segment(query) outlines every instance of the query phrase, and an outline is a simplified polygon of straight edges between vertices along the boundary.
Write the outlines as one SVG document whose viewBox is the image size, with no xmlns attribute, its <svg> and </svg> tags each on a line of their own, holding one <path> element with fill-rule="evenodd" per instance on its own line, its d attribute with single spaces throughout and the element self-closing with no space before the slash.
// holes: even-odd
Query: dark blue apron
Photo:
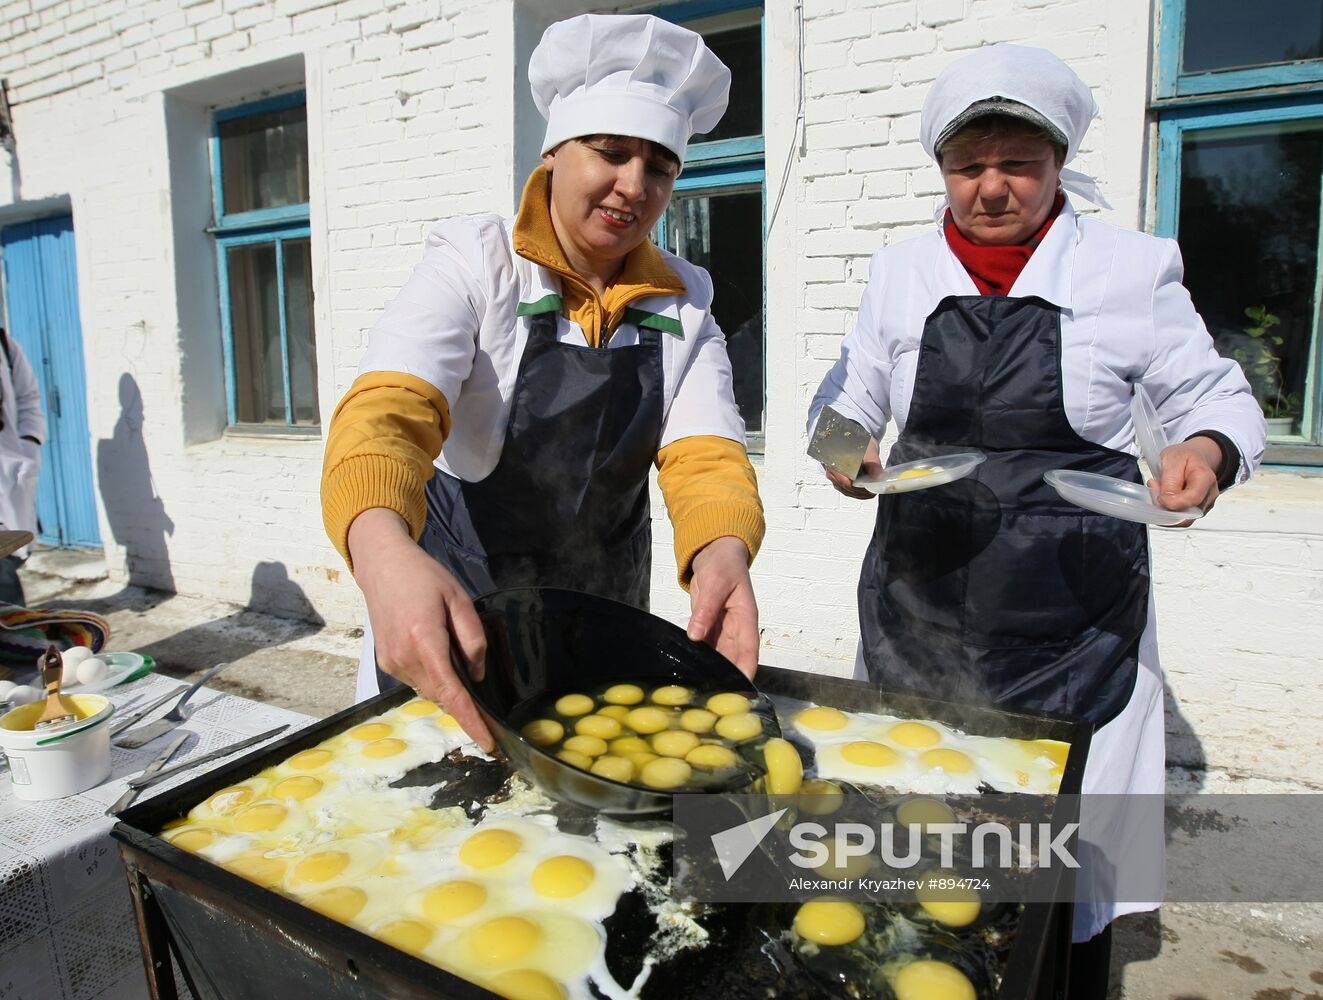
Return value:
<svg viewBox="0 0 1323 1000">
<path fill-rule="evenodd" d="M 420 545 L 459 580 L 471 597 L 510 587 L 541 586 L 584 591 L 648 609 L 651 571 L 651 525 L 648 480 L 660 443 L 663 421 L 663 382 L 659 332 L 640 327 L 638 345 L 614 348 L 591 348 L 557 341 L 555 310 L 530 316 L 527 342 L 521 358 L 501 455 L 494 470 L 480 482 L 466 482 L 437 470 L 426 488 L 427 514 Z M 380 690 L 399 682 L 377 668 Z"/>
<path fill-rule="evenodd" d="M 888 466 L 961 451 L 982 451 L 988 458 L 970 477 L 944 486 L 880 498 L 875 529 L 862 569 L 859 596 L 863 654 L 871 679 L 889 688 L 913 690 L 932 697 L 986 701 L 1002 706 L 1061 712 L 1103 724 L 1123 709 L 1136 683 L 1138 643 L 1146 623 L 1149 580 L 1146 527 L 1084 510 L 1063 500 L 1041 478 L 1050 469 L 1075 469 L 1139 482 L 1135 458 L 1084 440 L 1072 429 L 1063 402 L 1059 309 L 1039 299 L 954 295 L 943 300 L 925 323 L 907 424 L 889 456 Z"/>
</svg>

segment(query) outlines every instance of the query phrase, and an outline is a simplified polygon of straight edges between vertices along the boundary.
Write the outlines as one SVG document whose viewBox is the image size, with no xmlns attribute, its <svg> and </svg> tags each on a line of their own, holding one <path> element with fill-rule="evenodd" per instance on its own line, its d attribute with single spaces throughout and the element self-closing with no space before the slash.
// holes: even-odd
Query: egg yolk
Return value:
<svg viewBox="0 0 1323 1000">
<path fill-rule="evenodd" d="M 1058 774 L 1063 773 L 1070 750 L 1070 744 L 1058 741 L 1048 740 L 1034 740 L 1030 741 L 1019 741 L 1030 755 L 1035 758 L 1042 756 L 1048 757 L 1051 762 L 1053 771 Z"/>
<path fill-rule="evenodd" d="M 571 750 L 562 750 L 555 754 L 557 758 L 574 767 L 584 770 L 590 770 L 593 762 L 592 758 L 582 753 Z"/>
<path fill-rule="evenodd" d="M 686 761 L 673 757 L 664 756 L 644 764 L 640 771 L 640 779 L 646 786 L 662 789 L 670 789 L 679 787 L 689 780 L 692 774 L 692 768 Z"/>
<path fill-rule="evenodd" d="M 940 742 L 941 736 L 937 730 L 925 724 L 916 722 L 903 722 L 892 727 L 888 733 L 888 738 L 899 745 L 915 749 L 934 746 Z"/>
<path fill-rule="evenodd" d="M 566 898 L 576 896 L 585 891 L 595 880 L 595 869 L 587 862 L 577 856 L 566 855 L 550 858 L 540 863 L 534 870 L 531 877 L 532 887 L 539 895 L 552 898 Z"/>
<path fill-rule="evenodd" d="M 628 706 L 616 704 L 608 704 L 598 708 L 596 714 L 602 716 L 615 720 L 623 723 L 630 710 Z"/>
<path fill-rule="evenodd" d="M 631 752 L 624 754 L 627 758 L 634 766 L 636 770 L 640 770 L 646 764 L 654 760 L 660 759 L 660 755 L 647 751 L 642 751 L 638 752 Z"/>
<path fill-rule="evenodd" d="M 607 744 L 604 739 L 593 735 L 580 734 L 569 738 L 563 743 L 563 749 L 590 757 L 596 757 L 605 754 L 607 750 Z"/>
<path fill-rule="evenodd" d="M 976 1000 L 976 993 L 972 984 L 962 972 L 949 964 L 933 960 L 918 960 L 904 966 L 896 975 L 893 986 L 897 1000 Z"/>
<path fill-rule="evenodd" d="M 708 699 L 705 708 L 719 716 L 729 716 L 750 712 L 752 707 L 748 698 L 741 694 L 732 692 L 716 694 Z"/>
<path fill-rule="evenodd" d="M 858 879 L 869 873 L 873 869 L 873 855 L 852 854 L 847 856 L 838 853 L 830 847 L 828 855 L 821 864 L 813 866 L 816 874 L 823 878 L 832 879 Z"/>
<path fill-rule="evenodd" d="M 879 768 L 893 766 L 901 760 L 900 755 L 894 750 L 886 745 L 870 741 L 857 741 L 846 744 L 841 750 L 841 755 L 846 761 L 866 767 Z"/>
<path fill-rule="evenodd" d="M 237 815 L 234 822 L 235 829 L 240 832 L 262 832 L 274 830 L 286 818 L 288 811 L 284 805 L 274 802 L 260 802 L 246 808 Z"/>
<path fill-rule="evenodd" d="M 384 759 L 398 755 L 407 748 L 407 743 L 398 739 L 388 738 L 374 741 L 366 745 L 362 752 L 365 757 L 373 759 Z"/>
<path fill-rule="evenodd" d="M 803 904 L 798 910 L 794 919 L 794 931 L 801 937 L 821 945 L 838 946 L 850 943 L 860 937 L 866 928 L 862 911 L 852 903 L 840 901 L 813 901 Z"/>
<path fill-rule="evenodd" d="M 667 685 L 656 689 L 652 692 L 651 699 L 656 704 L 667 706 L 679 706 L 688 703 L 692 697 L 691 691 L 687 688 L 677 685 Z"/>
<path fill-rule="evenodd" d="M 651 752 L 650 744 L 645 740 L 636 736 L 621 737 L 611 742 L 609 748 L 613 754 L 622 755 Z"/>
<path fill-rule="evenodd" d="M 581 735 L 595 737 L 602 740 L 608 740 L 617 738 L 621 735 L 622 729 L 620 722 L 608 717 L 594 714 L 579 719 L 575 725 L 575 733 Z"/>
<path fill-rule="evenodd" d="M 672 730 L 659 733 L 652 737 L 652 749 L 661 756 L 682 758 L 699 745 L 699 738 L 696 734 L 683 730 Z"/>
<path fill-rule="evenodd" d="M 981 910 L 980 898 L 975 888 L 956 885 L 941 886 L 939 880 L 956 881 L 956 876 L 949 872 L 935 872 L 925 878 L 924 882 L 916 892 L 916 898 L 923 910 L 939 922 L 954 927 L 964 927 L 976 920 Z"/>
<path fill-rule="evenodd" d="M 766 788 L 769 793 L 775 795 L 788 795 L 797 793 L 801 789 L 803 778 L 803 765 L 798 753 L 792 744 L 783 739 L 775 738 L 768 741 L 763 748 L 766 771 Z"/>
<path fill-rule="evenodd" d="M 504 972 L 490 979 L 487 984 L 489 989 L 508 1000 L 564 1000 L 566 994 L 560 984 L 543 973 L 533 969 L 519 969 Z"/>
<path fill-rule="evenodd" d="M 360 888 L 348 886 L 342 886 L 321 890 L 306 898 L 306 903 L 313 909 L 332 919 L 345 923 L 351 920 L 361 912 L 367 901 L 367 894 Z"/>
<path fill-rule="evenodd" d="M 590 713 L 595 706 L 593 700 L 586 695 L 580 694 L 571 694 L 560 697 L 555 703 L 555 711 L 563 716 L 574 717 Z"/>
<path fill-rule="evenodd" d="M 349 736 L 360 741 L 367 742 L 381 739 L 390 735 L 393 728 L 388 724 L 377 722 L 373 722 L 358 726 L 349 731 Z"/>
<path fill-rule="evenodd" d="M 706 744 L 696 747 L 685 755 L 685 760 L 693 766 L 705 769 L 714 770 L 736 767 L 737 759 L 735 753 L 726 747 L 713 744 Z"/>
<path fill-rule="evenodd" d="M 314 853 L 301 860 L 295 865 L 294 872 L 295 877 L 301 880 L 311 882 L 325 882 L 341 874 L 349 866 L 350 856 L 342 851 L 327 850 Z"/>
<path fill-rule="evenodd" d="M 607 779 L 620 782 L 628 782 L 633 776 L 635 768 L 633 763 L 625 757 L 610 755 L 604 755 L 593 761 L 590 767 L 591 772 Z"/>
<path fill-rule="evenodd" d="M 389 922 L 373 931 L 375 937 L 403 951 L 415 954 L 419 953 L 427 945 L 433 934 L 432 928 L 422 922 L 414 920 L 403 919 Z"/>
<path fill-rule="evenodd" d="M 610 704 L 630 706 L 635 705 L 643 701 L 645 692 L 639 686 L 631 684 L 619 684 L 608 688 L 603 695 L 603 699 Z"/>
<path fill-rule="evenodd" d="M 238 856 L 225 863 L 224 867 L 246 879 L 264 886 L 270 887 L 282 882 L 286 869 L 286 861 L 278 858 L 268 858 L 258 854 Z"/>
<path fill-rule="evenodd" d="M 184 830 L 169 837 L 168 842 L 183 850 L 195 852 L 210 845 L 215 839 L 214 831 L 203 828 L 193 828 Z"/>
<path fill-rule="evenodd" d="M 523 845 L 522 837 L 512 831 L 501 829 L 490 829 L 477 832 L 468 838 L 461 846 L 458 853 L 459 859 L 464 863 L 475 868 L 487 868 L 502 864 L 515 856 Z"/>
<path fill-rule="evenodd" d="M 688 731 L 700 734 L 710 732 L 717 723 L 718 716 L 714 713 L 705 709 L 690 709 L 683 712 L 680 717 L 680 726 Z"/>
<path fill-rule="evenodd" d="M 625 720 L 625 724 L 637 733 L 646 735 L 660 732 L 669 728 L 671 716 L 667 711 L 656 707 L 645 706 L 631 710 Z"/>
<path fill-rule="evenodd" d="M 520 733 L 526 740 L 539 746 L 548 746 L 559 742 L 564 737 L 564 727 L 558 721 L 546 719 L 539 719 L 528 723 L 520 729 Z"/>
<path fill-rule="evenodd" d="M 761 734 L 763 730 L 761 718 L 751 713 L 720 717 L 715 725 L 715 730 L 718 736 L 733 742 L 741 742 L 755 738 Z"/>
<path fill-rule="evenodd" d="M 504 964 L 517 961 L 529 953 L 539 942 L 542 928 L 531 920 L 515 916 L 503 916 L 486 922 L 475 929 L 470 939 L 471 950 L 479 960 L 492 964 Z"/>
<path fill-rule="evenodd" d="M 932 474 L 935 470 L 927 467 L 922 467 L 902 471 L 897 475 L 897 480 L 905 480 L 919 478 Z"/>
<path fill-rule="evenodd" d="M 398 711 L 401 716 L 408 718 L 421 718 L 436 714 L 439 710 L 435 704 L 429 701 L 418 699 L 410 702 L 400 707 Z"/>
<path fill-rule="evenodd" d="M 795 724 L 807 729 L 818 731 L 835 731 L 845 728 L 849 721 L 847 716 L 836 708 L 822 706 L 807 709 L 797 714 L 794 720 Z"/>
<path fill-rule="evenodd" d="M 486 888 L 481 884 L 466 880 L 455 880 L 435 885 L 426 891 L 421 901 L 422 910 L 428 918 L 440 924 L 449 924 L 466 916 L 475 911 L 486 902 L 488 894 Z"/>
<path fill-rule="evenodd" d="M 272 788 L 272 795 L 279 799 L 292 798 L 300 801 L 304 801 L 320 792 L 324 786 L 322 780 L 309 776 L 295 776 L 279 782 Z"/>
<path fill-rule="evenodd" d="M 287 761 L 288 766 L 297 770 L 312 770 L 319 769 L 327 765 L 333 758 L 333 754 L 325 749 L 316 748 L 297 753 Z"/>
<path fill-rule="evenodd" d="M 896 814 L 897 820 L 906 827 L 917 825 L 926 830 L 929 825 L 955 822 L 956 817 L 952 809 L 941 801 L 929 798 L 913 798 L 902 803 L 897 807 Z"/>
<path fill-rule="evenodd" d="M 462 728 L 458 720 L 448 713 L 443 713 L 438 720 L 438 724 L 443 728 L 451 730 L 459 730 Z"/>
<path fill-rule="evenodd" d="M 949 774 L 961 774 L 971 772 L 974 768 L 974 764 L 971 758 L 961 752 L 949 749 L 933 749 L 920 755 L 919 760 L 925 766 L 932 768 L 939 768 Z"/>
<path fill-rule="evenodd" d="M 208 805 L 212 811 L 222 815 L 226 815 L 249 803 L 255 796 L 255 792 L 252 788 L 241 786 L 234 786 L 215 793 L 208 801 Z"/>
<path fill-rule="evenodd" d="M 843 804 L 844 796 L 840 786 L 828 780 L 815 778 L 804 781 L 800 789 L 798 803 L 799 811 L 807 815 L 822 816 L 829 815 L 840 809 Z"/>
</svg>

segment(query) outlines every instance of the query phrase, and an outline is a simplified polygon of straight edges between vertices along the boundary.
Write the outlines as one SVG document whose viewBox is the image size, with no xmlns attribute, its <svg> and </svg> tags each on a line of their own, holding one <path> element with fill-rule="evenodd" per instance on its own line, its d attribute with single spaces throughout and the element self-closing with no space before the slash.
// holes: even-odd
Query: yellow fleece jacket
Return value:
<svg viewBox="0 0 1323 1000">
<path fill-rule="evenodd" d="M 440 391 L 421 378 L 398 372 L 372 372 L 358 377 L 335 410 L 328 433 L 322 483 L 323 518 L 329 537 L 353 568 L 346 541 L 349 527 L 356 515 L 373 507 L 387 507 L 402 515 L 415 539 L 421 535 L 425 514 L 424 488 L 450 429 L 449 404 Z M 755 556 L 766 530 L 755 475 L 742 444 L 719 436 L 694 436 L 673 442 L 658 452 L 659 483 L 674 529 L 679 584 L 687 589 L 694 556 L 714 539 L 729 535 L 742 539 Z M 601 296 L 571 269 L 556 238 L 549 214 L 549 177 L 540 165 L 527 181 L 513 235 L 517 254 L 560 275 L 563 314 L 580 325 L 590 346 L 606 344 L 632 302 L 654 295 L 683 293 L 685 287 L 657 249 L 647 241 L 629 254 L 620 273 Z"/>
</svg>

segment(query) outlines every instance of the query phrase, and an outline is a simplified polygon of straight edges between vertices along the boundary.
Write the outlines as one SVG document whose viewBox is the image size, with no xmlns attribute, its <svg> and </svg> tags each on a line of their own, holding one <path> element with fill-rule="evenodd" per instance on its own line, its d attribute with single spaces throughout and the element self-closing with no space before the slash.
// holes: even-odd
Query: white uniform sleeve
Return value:
<svg viewBox="0 0 1323 1000">
<path fill-rule="evenodd" d="M 462 384 L 472 371 L 479 331 L 488 302 L 489 261 L 505 251 L 500 228 L 494 217 L 457 217 L 437 223 L 426 236 L 423 258 L 394 299 L 388 304 L 373 329 L 358 372 L 400 371 L 423 379 L 439 389 L 453 409 Z"/>
<path fill-rule="evenodd" d="M 19 344 L 10 336 L 9 347 L 13 361 L 12 380 L 15 396 L 17 433 L 21 437 L 30 437 L 41 443 L 45 442 L 47 434 L 46 420 L 42 406 L 39 386 L 35 374 Z"/>
<path fill-rule="evenodd" d="M 869 279 L 863 294 L 853 330 L 843 339 L 840 357 L 821 383 L 810 406 L 807 425 L 810 437 L 823 407 L 829 405 L 839 413 L 860 423 L 876 440 L 881 441 L 891 415 L 889 399 L 894 360 L 884 344 L 881 326 L 881 304 L 884 288 L 885 276 L 880 252 L 871 258 Z"/>
<path fill-rule="evenodd" d="M 1182 282 L 1183 265 L 1176 241 L 1165 240 L 1152 294 L 1153 355 L 1141 379 L 1154 402 L 1170 439 L 1175 443 L 1206 429 L 1226 435 L 1238 448 L 1241 460 L 1236 482 L 1244 482 L 1261 461 L 1266 438 L 1266 426 L 1263 413 L 1237 363 L 1218 354 L 1207 330 Z"/>
<path fill-rule="evenodd" d="M 701 293 L 692 295 L 695 305 L 684 308 L 705 307 L 693 348 L 688 353 L 676 379 L 661 435 L 660 448 L 687 437 L 702 436 L 718 436 L 745 443 L 744 424 L 734 397 L 732 371 L 724 335 L 711 313 L 712 286 L 710 277 L 704 269 L 692 265 L 685 273 L 686 282 L 691 286 L 696 277 L 707 284 Z"/>
</svg>

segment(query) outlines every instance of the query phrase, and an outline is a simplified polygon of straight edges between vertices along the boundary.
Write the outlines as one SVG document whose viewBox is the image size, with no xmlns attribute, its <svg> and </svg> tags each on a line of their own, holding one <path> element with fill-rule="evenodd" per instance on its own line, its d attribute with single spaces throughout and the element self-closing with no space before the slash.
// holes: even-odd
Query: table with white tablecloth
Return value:
<svg viewBox="0 0 1323 1000">
<path fill-rule="evenodd" d="M 138 1000 L 148 994 L 139 941 L 126 872 L 109 832 L 116 821 L 104 812 L 126 789 L 126 780 L 141 772 L 175 735 L 186 732 L 192 735 L 169 763 L 182 762 L 288 722 L 291 728 L 271 739 L 279 739 L 313 721 L 309 716 L 203 688 L 189 702 L 194 711 L 179 729 L 135 750 L 112 747 L 112 775 L 106 782 L 78 795 L 39 803 L 15 799 L 7 767 L 0 764 L 0 1000 Z M 174 678 L 152 675 L 103 692 L 116 706 L 117 714 L 143 706 L 179 684 Z M 235 759 L 228 755 L 145 790 L 139 801 Z M 152 714 L 155 719 L 166 712 L 168 704 Z M 240 753 L 260 752 L 263 744 Z"/>
</svg>

